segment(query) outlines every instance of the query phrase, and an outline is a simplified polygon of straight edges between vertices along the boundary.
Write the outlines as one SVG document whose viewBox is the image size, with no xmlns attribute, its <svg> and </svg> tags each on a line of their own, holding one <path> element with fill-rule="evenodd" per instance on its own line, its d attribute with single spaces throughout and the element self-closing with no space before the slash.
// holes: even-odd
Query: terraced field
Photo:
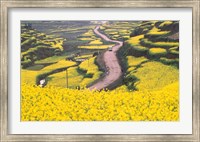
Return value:
<svg viewBox="0 0 200 142">
<path fill-rule="evenodd" d="M 83 46 L 79 46 L 78 48 L 89 49 L 96 49 L 100 50 L 102 49 L 106 49 L 113 46 L 114 44 L 107 42 L 103 40 L 95 34 L 93 30 L 88 30 L 88 31 L 80 36 L 80 40 L 87 41 L 88 41 L 88 44 L 87 44 Z"/>
<path fill-rule="evenodd" d="M 108 36 L 110 38 L 114 40 L 124 40 L 129 38 L 132 31 L 136 27 L 139 22 L 123 21 L 112 21 L 114 22 L 110 22 L 103 24 L 102 25 L 100 28 L 102 32 Z"/>
<path fill-rule="evenodd" d="M 26 21 L 21 23 L 21 97 L 21 120 L 24 121 L 179 121 L 179 23 L 176 21 Z M 108 76 L 112 76 L 111 80 L 113 86 L 108 88 L 109 84 L 98 90 L 90 89 Z M 118 72 L 119 77 L 112 72 Z M 117 63 L 118 67 L 112 65 Z M 114 82 L 112 79 L 118 77 Z M 42 85 L 41 81 L 46 81 Z M 100 29 L 94 28 L 99 26 Z M 116 57 L 114 61 L 112 57 Z"/>
<path fill-rule="evenodd" d="M 66 87 L 66 76 L 65 69 L 69 67 L 69 62 L 73 62 L 72 66 L 80 64 L 81 61 L 85 60 L 89 60 L 95 52 L 108 47 L 108 45 L 106 45 L 92 32 L 93 28 L 93 24 L 88 24 L 88 22 L 80 24 L 76 22 L 73 22 L 74 26 L 68 25 L 67 27 L 68 22 L 54 22 L 52 25 L 51 22 L 44 22 L 50 24 L 46 26 L 42 24 L 36 22 L 32 22 L 31 27 L 27 27 L 26 23 L 22 23 L 22 35 L 21 33 L 22 41 L 21 40 L 22 51 L 21 55 L 22 69 L 21 74 L 22 82 L 33 84 L 38 84 L 40 80 L 46 78 L 47 85 L 53 85 L 62 87 Z M 73 88 L 77 86 L 81 86 L 79 79 L 67 87 Z M 82 79 L 84 79 L 84 74 L 77 72 L 77 78 L 83 76 Z M 79 46 L 83 47 L 88 45 L 95 48 L 79 48 Z M 55 82 L 59 79 L 60 76 L 60 81 L 59 85 Z M 92 40 L 88 40 L 88 38 L 83 38 L 90 36 Z M 84 86 L 88 85 L 85 80 Z M 77 71 L 74 68 L 73 71 Z M 56 27 L 59 26 L 59 28 Z"/>
<path fill-rule="evenodd" d="M 152 89 L 154 90 L 161 85 L 166 86 L 165 82 L 168 83 L 178 82 L 179 78 L 178 70 L 179 66 L 179 49 L 178 30 L 178 23 L 175 21 L 153 21 L 149 22 L 143 22 L 136 27 L 133 31 L 130 36 L 130 38 L 126 40 L 124 45 L 120 52 L 120 56 L 125 59 L 122 59 L 126 69 L 125 83 L 129 90 L 139 90 Z"/>
</svg>

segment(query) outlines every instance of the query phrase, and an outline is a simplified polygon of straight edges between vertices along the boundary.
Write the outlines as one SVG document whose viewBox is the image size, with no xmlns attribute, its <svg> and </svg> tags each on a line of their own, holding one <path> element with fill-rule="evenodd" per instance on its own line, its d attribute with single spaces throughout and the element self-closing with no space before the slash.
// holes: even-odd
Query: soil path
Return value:
<svg viewBox="0 0 200 142">
<path fill-rule="evenodd" d="M 103 56 L 103 59 L 107 68 L 107 72 L 105 77 L 104 78 L 100 80 L 96 83 L 89 87 L 90 90 L 99 90 L 103 89 L 107 87 L 114 82 L 119 79 L 122 74 L 121 67 L 119 64 L 116 54 L 116 53 L 123 44 L 123 42 L 115 40 L 113 40 L 109 39 L 106 35 L 103 34 L 98 31 L 100 27 L 101 26 L 97 26 L 94 30 L 95 34 L 99 35 L 102 38 L 107 41 L 115 43 L 116 44 L 112 47 L 112 51 L 106 51 Z"/>
</svg>

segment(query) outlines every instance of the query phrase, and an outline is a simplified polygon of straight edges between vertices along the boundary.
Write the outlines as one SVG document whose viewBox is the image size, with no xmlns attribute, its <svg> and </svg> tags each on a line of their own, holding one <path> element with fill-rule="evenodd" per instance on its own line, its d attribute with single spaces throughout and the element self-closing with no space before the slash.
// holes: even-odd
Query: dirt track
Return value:
<svg viewBox="0 0 200 142">
<path fill-rule="evenodd" d="M 123 44 L 123 42 L 115 40 L 113 40 L 109 39 L 106 35 L 103 34 L 98 31 L 100 27 L 101 26 L 97 26 L 94 30 L 95 33 L 105 40 L 111 42 L 115 43 L 115 46 L 113 46 L 112 51 L 106 51 L 103 56 L 103 59 L 107 68 L 108 72 L 107 72 L 105 77 L 101 80 L 100 80 L 96 83 L 88 88 L 91 90 L 95 90 L 93 89 L 100 90 L 106 88 L 108 86 L 118 79 L 122 74 L 121 70 L 121 66 L 120 66 L 117 58 L 116 53 Z"/>
</svg>

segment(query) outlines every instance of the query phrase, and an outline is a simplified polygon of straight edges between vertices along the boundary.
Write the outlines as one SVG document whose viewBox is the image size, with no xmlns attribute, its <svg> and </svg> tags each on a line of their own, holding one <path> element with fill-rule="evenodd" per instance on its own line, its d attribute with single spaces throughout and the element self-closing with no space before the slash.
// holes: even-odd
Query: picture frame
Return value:
<svg viewBox="0 0 200 142">
<path fill-rule="evenodd" d="M 176 0 L 178 1 L 157 0 L 159 1 L 138 1 L 134 0 L 100 1 L 95 0 L 93 1 L 90 0 L 82 1 L 69 0 L 65 1 L 54 1 L 46 0 L 36 1 L 26 0 L 28 1 L 12 0 L 14 1 L 1 0 L 1 44 L 0 48 L 1 50 L 0 54 L 1 62 L 0 66 L 1 78 L 1 100 L 0 104 L 1 108 L 0 118 L 1 124 L 0 129 L 1 133 L 0 137 L 2 142 L 11 141 L 195 141 L 200 141 L 200 129 L 199 124 L 200 120 L 199 115 L 199 98 L 200 92 L 199 88 L 200 68 L 200 51 L 199 47 L 200 41 L 199 31 L 200 23 L 200 0 L 189 1 L 191 0 L 182 1 Z M 193 67 L 192 74 L 193 78 L 192 79 L 192 102 L 193 122 L 192 127 L 193 133 L 186 135 L 181 134 L 169 135 L 158 134 L 156 135 L 138 135 L 134 134 L 114 135 L 103 134 L 99 135 L 95 134 L 91 135 L 90 134 L 84 135 L 53 135 L 49 134 L 35 135 L 30 134 L 22 135 L 17 135 L 9 134 L 8 131 L 9 126 L 8 119 L 8 113 L 9 109 L 8 102 L 9 95 L 8 94 L 9 90 L 8 77 L 9 79 L 8 72 L 9 72 L 8 67 L 9 67 L 8 60 L 8 42 L 8 12 L 10 8 L 104 8 L 109 8 L 192 8 L 192 22 L 193 30 L 192 28 L 193 41 L 192 50 L 193 48 L 192 67 Z"/>
</svg>

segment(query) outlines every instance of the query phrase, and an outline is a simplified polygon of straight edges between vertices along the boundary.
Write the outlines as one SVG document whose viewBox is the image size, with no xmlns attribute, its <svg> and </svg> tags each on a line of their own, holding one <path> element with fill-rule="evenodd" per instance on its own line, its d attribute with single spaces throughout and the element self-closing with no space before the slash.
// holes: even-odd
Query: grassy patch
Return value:
<svg viewBox="0 0 200 142">
<path fill-rule="evenodd" d="M 36 64 L 49 63 L 53 63 L 57 62 L 66 58 L 66 56 L 51 56 L 53 57 L 44 58 L 46 59 L 39 60 L 35 62 Z"/>
<path fill-rule="evenodd" d="M 35 65 L 31 66 L 25 69 L 30 70 L 40 70 L 45 67 L 43 66 L 45 65 Z"/>
<path fill-rule="evenodd" d="M 83 55 L 76 57 L 74 58 L 76 59 L 87 59 L 92 57 L 94 55 L 90 54 L 85 54 L 87 55 Z"/>
<path fill-rule="evenodd" d="M 48 85 L 53 86 L 61 87 L 66 88 L 67 86 L 66 71 L 61 72 L 57 73 L 56 73 L 49 76 L 48 77 Z M 83 77 L 82 75 L 78 73 L 77 68 L 79 67 L 72 67 L 68 69 L 68 87 L 71 88 L 76 89 L 78 85 L 79 87 L 80 85 L 81 80 L 82 82 Z"/>
</svg>

